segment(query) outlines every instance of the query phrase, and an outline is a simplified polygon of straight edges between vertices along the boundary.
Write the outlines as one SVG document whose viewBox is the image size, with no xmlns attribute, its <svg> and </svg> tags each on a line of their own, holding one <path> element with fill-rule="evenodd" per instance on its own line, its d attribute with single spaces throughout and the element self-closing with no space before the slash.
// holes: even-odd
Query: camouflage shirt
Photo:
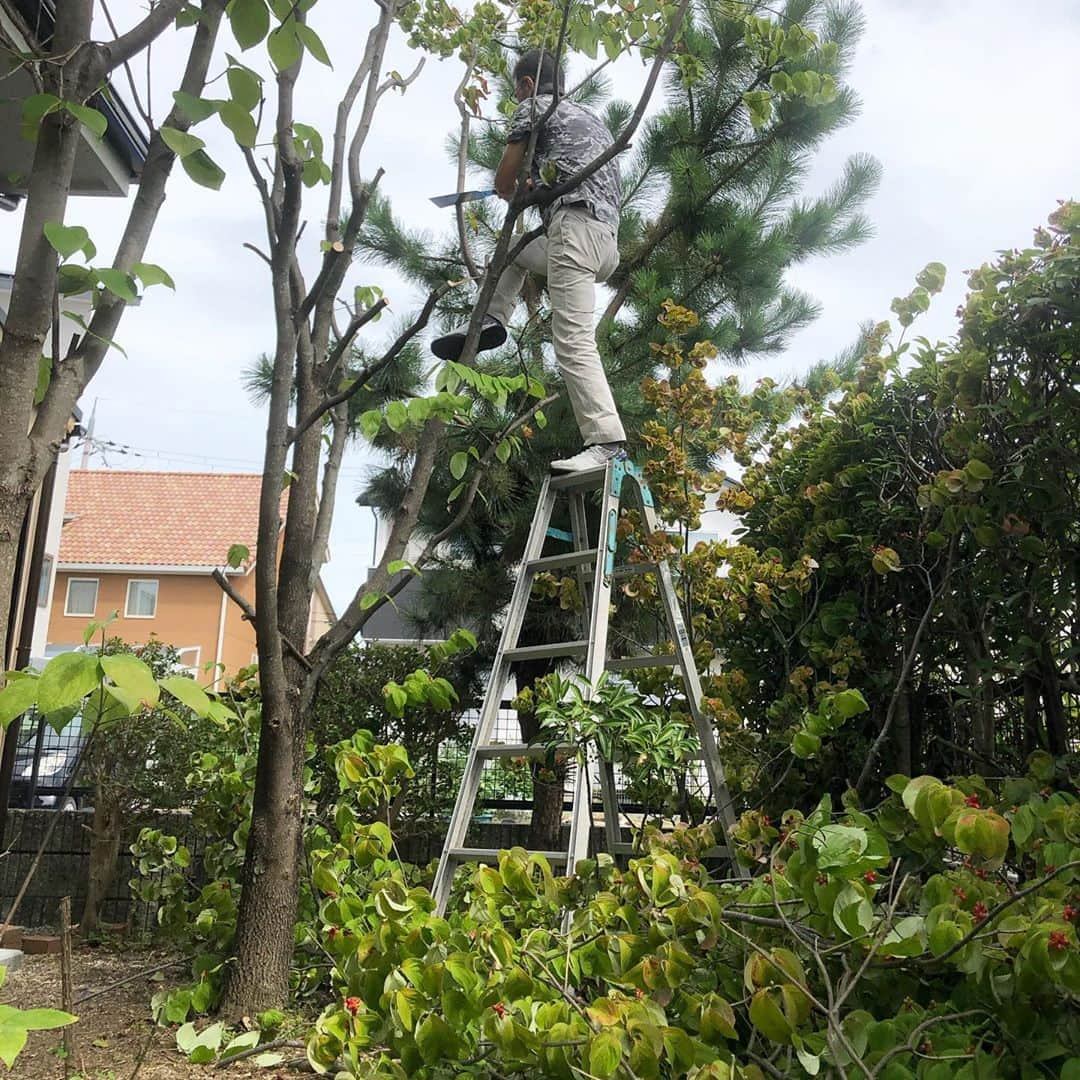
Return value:
<svg viewBox="0 0 1080 1080">
<path fill-rule="evenodd" d="M 568 99 L 562 99 L 543 123 L 537 141 L 532 164 L 532 179 L 536 185 L 542 184 L 541 175 L 550 175 L 550 162 L 555 166 L 555 183 L 565 182 L 595 160 L 613 141 L 608 129 L 594 113 Z M 564 194 L 542 212 L 546 224 L 558 206 L 584 203 L 596 219 L 618 230 L 621 197 L 618 159 L 612 159 L 581 183 L 579 187 Z M 520 103 L 511 121 L 508 143 L 528 140 L 534 121 L 542 121 L 551 104 L 552 96 L 541 94 Z"/>
</svg>

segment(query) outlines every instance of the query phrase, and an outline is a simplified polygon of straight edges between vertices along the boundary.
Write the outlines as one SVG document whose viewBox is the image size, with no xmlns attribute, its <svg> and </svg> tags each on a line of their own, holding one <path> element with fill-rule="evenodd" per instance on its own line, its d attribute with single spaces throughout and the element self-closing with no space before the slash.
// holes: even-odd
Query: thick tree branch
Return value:
<svg viewBox="0 0 1080 1080">
<path fill-rule="evenodd" d="M 104 47 L 108 57 L 107 65 L 109 72 L 130 60 L 148 46 L 167 29 L 171 26 L 186 0 L 158 0 L 144 19 L 129 31 Z"/>
<path fill-rule="evenodd" d="M 257 627 L 257 614 L 255 608 L 238 592 L 220 569 L 215 569 L 212 573 L 212 578 L 241 611 L 243 620 L 250 623 L 253 627 Z M 310 664 L 303 652 L 296 646 L 283 634 L 282 639 L 286 647 L 299 663 L 306 668 L 310 670 Z"/>
</svg>

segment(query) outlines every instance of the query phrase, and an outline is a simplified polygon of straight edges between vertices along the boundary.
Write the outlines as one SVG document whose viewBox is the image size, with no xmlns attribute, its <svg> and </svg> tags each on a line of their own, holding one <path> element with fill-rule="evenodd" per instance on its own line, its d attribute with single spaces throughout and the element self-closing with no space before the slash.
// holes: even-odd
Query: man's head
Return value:
<svg viewBox="0 0 1080 1080">
<path fill-rule="evenodd" d="M 564 76 L 553 55 L 545 49 L 535 48 L 529 50 L 518 59 L 513 72 L 516 99 L 521 103 L 537 94 L 561 94 L 564 90 Z"/>
</svg>

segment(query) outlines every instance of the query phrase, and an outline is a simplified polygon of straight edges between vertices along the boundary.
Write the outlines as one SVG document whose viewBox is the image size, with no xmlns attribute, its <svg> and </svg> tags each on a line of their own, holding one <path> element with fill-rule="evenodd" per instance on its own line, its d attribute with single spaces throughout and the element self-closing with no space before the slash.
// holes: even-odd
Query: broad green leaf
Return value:
<svg viewBox="0 0 1080 1080">
<path fill-rule="evenodd" d="M 227 555 L 227 563 L 229 567 L 234 569 L 239 568 L 246 561 L 250 558 L 250 550 L 246 545 L 240 544 L 234 544 L 229 547 Z"/>
<path fill-rule="evenodd" d="M 12 721 L 37 703 L 38 691 L 38 678 L 24 678 L 26 679 L 10 680 L 0 692 L 0 728 L 6 729 Z"/>
<path fill-rule="evenodd" d="M 360 610 L 366 610 L 373 606 L 380 599 L 381 594 L 377 592 L 367 592 L 362 598 L 360 602 Z"/>
<path fill-rule="evenodd" d="M 160 696 L 160 689 L 149 666 L 132 654 L 121 653 L 102 657 L 100 663 L 107 676 L 124 692 L 133 696 L 138 702 L 147 707 L 151 707 L 156 704 Z"/>
<path fill-rule="evenodd" d="M 0 1005 L 0 1059 L 11 1069 L 14 1065 L 15 1060 L 27 1042 L 27 1030 L 21 1021 L 21 1014 L 19 1010 L 7 1005 Z"/>
<path fill-rule="evenodd" d="M 588 1057 L 590 1074 L 603 1080 L 616 1072 L 622 1059 L 622 1045 L 620 1037 L 616 1032 L 605 1030 L 594 1036 L 589 1046 Z"/>
<path fill-rule="evenodd" d="M 99 139 L 104 138 L 108 125 L 105 115 L 93 107 L 65 101 L 64 106 L 68 112 L 78 120 Z"/>
<path fill-rule="evenodd" d="M 199 149 L 182 158 L 182 165 L 191 179 L 202 186 L 215 190 L 219 190 L 225 178 L 225 173 L 209 156 L 204 150 Z"/>
<path fill-rule="evenodd" d="M 163 284 L 175 291 L 175 283 L 169 274 L 162 268 L 154 264 L 140 263 L 133 264 L 132 274 L 141 281 L 144 287 L 149 287 L 159 284 Z"/>
<path fill-rule="evenodd" d="M 400 431 L 408 421 L 408 412 L 406 407 L 402 401 L 390 401 L 386 407 L 386 420 L 389 427 L 396 432 Z"/>
<path fill-rule="evenodd" d="M 205 692 L 194 679 L 178 675 L 164 678 L 160 680 L 160 686 L 175 697 L 200 717 L 206 717 L 210 709 L 211 701 Z"/>
<path fill-rule="evenodd" d="M 275 68 L 279 71 L 287 70 L 300 60 L 302 53 L 302 49 L 296 31 L 297 25 L 293 19 L 278 27 L 271 32 L 268 39 L 268 51 Z"/>
<path fill-rule="evenodd" d="M 260 1030 L 252 1030 L 241 1034 L 233 1038 L 225 1047 L 222 1052 L 222 1058 L 228 1058 L 244 1050 L 251 1049 L 258 1045 L 261 1035 Z"/>
<path fill-rule="evenodd" d="M 45 666 L 38 682 L 38 709 L 47 714 L 66 707 L 80 704 L 83 698 L 99 684 L 100 674 L 97 656 L 81 652 L 68 652 L 55 657 Z"/>
<path fill-rule="evenodd" d="M 862 694 L 856 689 L 847 689 L 832 695 L 831 699 L 832 707 L 841 719 L 847 720 L 868 710 L 868 705 Z"/>
<path fill-rule="evenodd" d="M 296 34 L 306 50 L 319 62 L 331 68 L 333 66 L 323 43 L 313 28 L 306 24 L 296 24 Z"/>
<path fill-rule="evenodd" d="M 359 424 L 363 437 L 369 440 L 373 439 L 377 434 L 383 422 L 383 416 L 380 410 L 376 409 L 372 409 L 362 413 L 359 419 Z"/>
<path fill-rule="evenodd" d="M 32 142 L 36 140 L 41 121 L 48 115 L 61 108 L 63 103 L 59 97 L 48 93 L 42 93 L 28 96 L 23 103 L 21 131 L 24 139 Z"/>
<path fill-rule="evenodd" d="M 187 119 L 193 124 L 198 123 L 206 119 L 216 111 L 216 105 L 212 102 L 182 91 L 175 91 L 173 95 L 175 103 Z"/>
<path fill-rule="evenodd" d="M 231 132 L 239 145 L 246 148 L 253 148 L 257 140 L 257 129 L 255 121 L 251 113 L 234 101 L 225 101 L 219 108 L 219 114 L 222 121 Z"/>
<path fill-rule="evenodd" d="M 988 481 L 992 479 L 993 475 L 993 471 L 989 465 L 979 459 L 970 459 L 965 467 L 965 472 L 977 480 Z"/>
<path fill-rule="evenodd" d="M 169 148 L 182 160 L 202 149 L 206 145 L 202 139 L 187 132 L 163 125 L 159 130 L 162 139 Z"/>
<path fill-rule="evenodd" d="M 46 222 L 43 229 L 45 236 L 49 243 L 63 258 L 67 258 L 76 253 L 82 251 L 90 241 L 88 232 L 83 226 L 67 226 L 54 222 Z"/>
<path fill-rule="evenodd" d="M 232 100 L 243 109 L 250 111 L 257 107 L 262 97 L 262 89 L 261 84 L 255 73 L 246 68 L 238 66 L 231 66 L 228 70 L 226 75 Z"/>
<path fill-rule="evenodd" d="M 186 1022 L 176 1031 L 176 1044 L 178 1049 L 185 1055 L 189 1054 L 196 1044 L 198 1039 L 198 1035 L 193 1022 Z"/>
<path fill-rule="evenodd" d="M 137 291 L 132 277 L 122 271 L 112 268 L 104 268 L 95 271 L 100 284 L 122 300 L 134 303 L 138 298 Z"/>
<path fill-rule="evenodd" d="M 429 1013 L 416 1029 L 415 1034 L 416 1045 L 425 1063 L 430 1065 L 453 1058 L 457 1054 L 458 1041 L 453 1031 L 441 1017 L 434 1013 Z"/>
<path fill-rule="evenodd" d="M 809 759 L 819 752 L 821 747 L 821 737 L 805 730 L 800 730 L 794 735 L 791 745 L 792 754 L 801 759 Z"/>
<path fill-rule="evenodd" d="M 780 995 L 777 987 L 759 989 L 753 996 L 749 1011 L 750 1020 L 757 1029 L 770 1040 L 783 1044 L 791 1043 L 793 1028 L 775 998 Z"/>
<path fill-rule="evenodd" d="M 242 50 L 246 50 L 260 43 L 266 36 L 270 26 L 270 15 L 265 0 L 231 0 L 228 13 L 234 37 Z"/>
<path fill-rule="evenodd" d="M 461 480 L 464 476 L 468 466 L 468 456 L 466 452 L 458 451 L 452 455 L 449 466 L 451 474 L 455 480 Z"/>
<path fill-rule="evenodd" d="M 867 847 L 868 839 L 865 830 L 858 828 L 836 824 L 830 824 L 815 832 L 812 837 L 812 843 L 817 852 L 817 865 L 823 869 L 846 866 L 858 860 Z"/>
<path fill-rule="evenodd" d="M 405 570 L 414 570 L 413 564 L 407 560 L 392 560 L 387 567 L 387 574 L 394 575 Z"/>
<path fill-rule="evenodd" d="M 263 1068 L 270 1068 L 281 1064 L 285 1059 L 285 1055 L 279 1052 L 267 1052 L 254 1056 L 253 1063 L 256 1067 Z"/>
</svg>

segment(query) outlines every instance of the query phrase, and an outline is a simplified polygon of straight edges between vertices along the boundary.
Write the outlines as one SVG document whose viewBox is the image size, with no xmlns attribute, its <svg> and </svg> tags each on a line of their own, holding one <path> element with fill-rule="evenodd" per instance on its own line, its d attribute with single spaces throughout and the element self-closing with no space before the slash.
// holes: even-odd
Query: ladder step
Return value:
<svg viewBox="0 0 1080 1080">
<path fill-rule="evenodd" d="M 592 548 L 583 550 L 539 558 L 526 564 L 526 569 L 533 573 L 542 572 L 589 563 L 595 563 L 599 549 Z"/>
<path fill-rule="evenodd" d="M 497 861 L 499 854 L 506 848 L 476 848 L 462 847 L 449 850 L 450 857 L 458 861 L 487 860 Z M 568 855 L 567 851 L 540 851 L 532 850 L 528 854 L 543 855 L 549 862 L 560 863 L 567 863 Z"/>
<path fill-rule="evenodd" d="M 529 757 L 545 757 L 547 752 L 547 747 L 542 745 L 519 743 L 497 744 L 481 745 L 476 748 L 477 757 L 483 759 Z"/>
<path fill-rule="evenodd" d="M 507 661 L 527 660 L 565 656 L 569 657 L 584 656 L 587 652 L 589 645 L 588 641 L 576 641 L 530 646 L 518 647 L 506 650 L 503 654 L 503 659 Z"/>
<path fill-rule="evenodd" d="M 593 469 L 569 473 L 553 473 L 549 482 L 549 489 L 554 490 L 596 489 L 604 484 L 607 473 L 606 465 Z"/>
<path fill-rule="evenodd" d="M 618 671 L 631 670 L 645 668 L 674 667 L 678 665 L 678 657 L 674 654 L 646 654 L 641 656 L 609 659 L 606 664 L 607 670 Z"/>
<path fill-rule="evenodd" d="M 649 561 L 647 562 L 623 564 L 613 569 L 613 579 L 618 579 L 656 572 L 659 565 L 655 562 Z"/>
<path fill-rule="evenodd" d="M 644 856 L 648 853 L 640 850 L 633 843 L 627 842 L 619 842 L 614 845 L 615 853 L 620 854 Z M 703 854 L 703 858 L 731 858 L 731 853 L 727 847 L 717 846 L 707 850 Z"/>
</svg>

